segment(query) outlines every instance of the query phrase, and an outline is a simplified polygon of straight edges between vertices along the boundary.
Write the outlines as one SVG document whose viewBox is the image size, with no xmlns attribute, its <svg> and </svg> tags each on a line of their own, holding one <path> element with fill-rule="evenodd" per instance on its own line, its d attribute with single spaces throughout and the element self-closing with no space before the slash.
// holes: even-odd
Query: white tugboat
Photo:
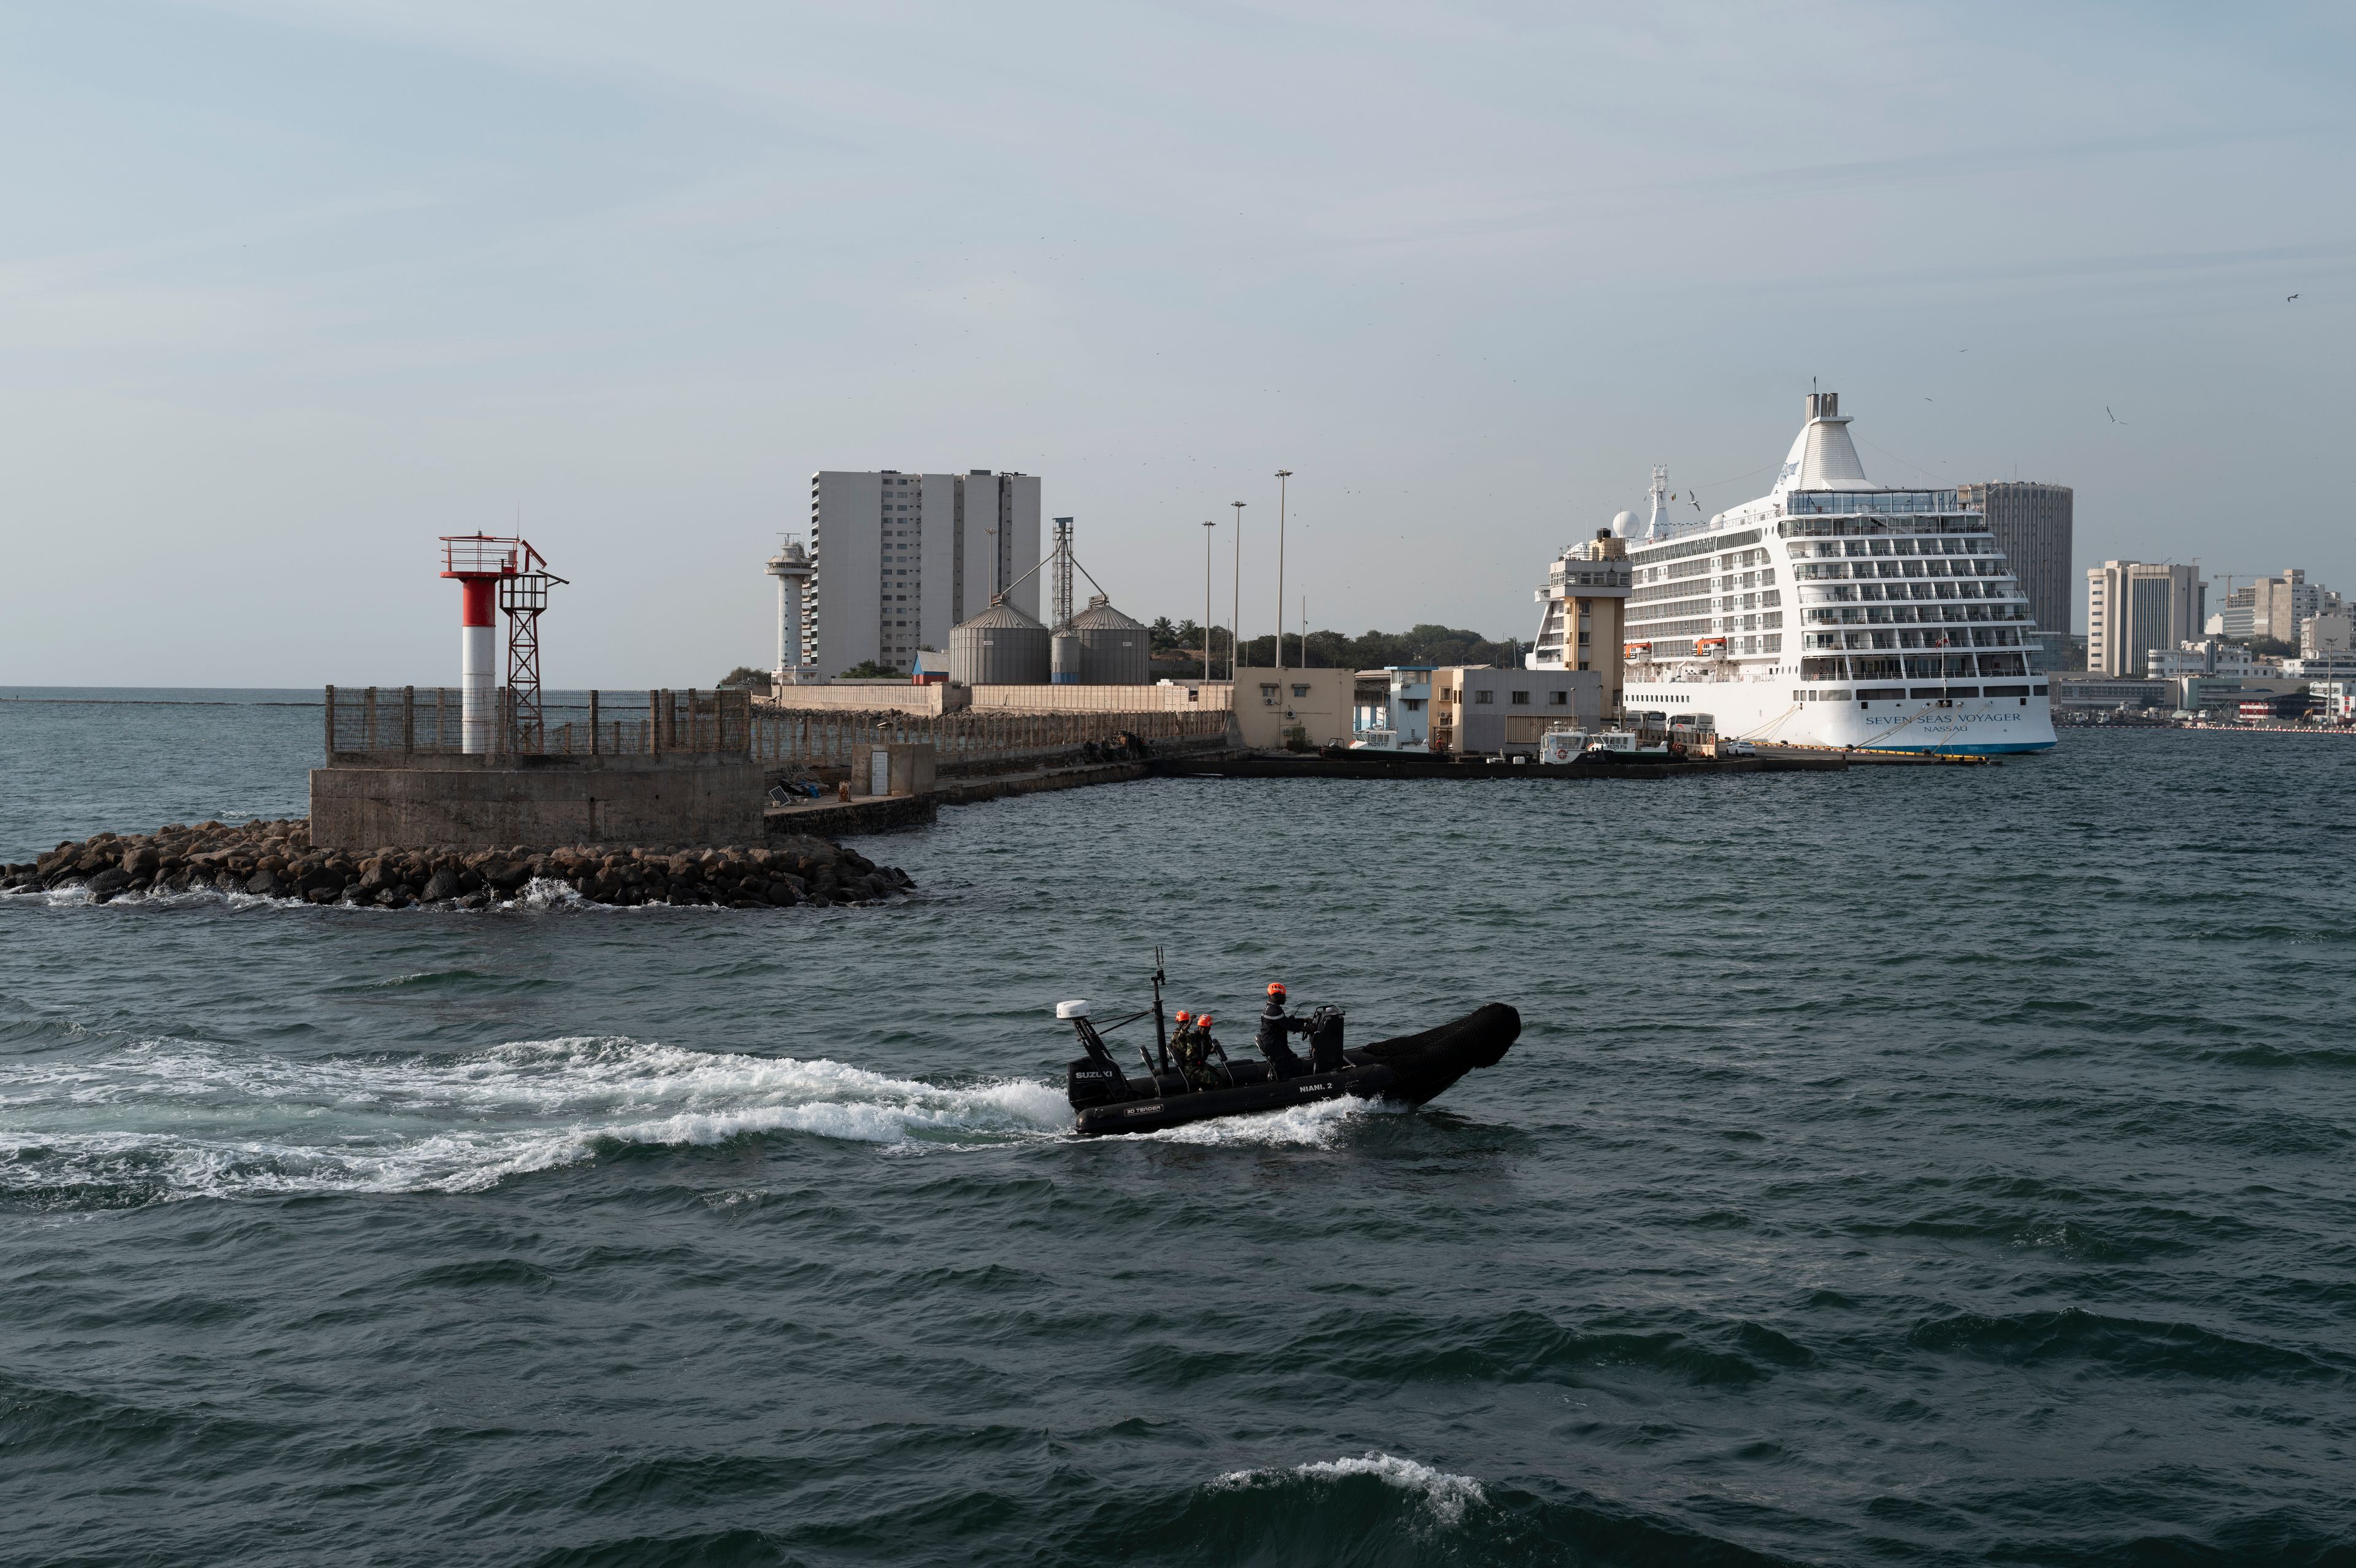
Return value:
<svg viewBox="0 0 2356 1568">
<path fill-rule="evenodd" d="M 1722 738 L 1768 743 L 1987 753 L 2040 751 L 2054 745 L 2046 680 L 2029 668 L 2039 645 L 2027 599 L 1978 511 L 1960 504 L 1956 490 L 1878 487 L 1868 481 L 1834 393 L 1809 393 L 1806 421 L 1769 495 L 1681 528 L 1670 515 L 1665 471 L 1655 469 L 1650 515 L 1642 524 L 1622 512 L 1614 528 L 1626 540 L 1628 579 L 1622 703 L 1629 717 L 1706 710 Z"/>
</svg>

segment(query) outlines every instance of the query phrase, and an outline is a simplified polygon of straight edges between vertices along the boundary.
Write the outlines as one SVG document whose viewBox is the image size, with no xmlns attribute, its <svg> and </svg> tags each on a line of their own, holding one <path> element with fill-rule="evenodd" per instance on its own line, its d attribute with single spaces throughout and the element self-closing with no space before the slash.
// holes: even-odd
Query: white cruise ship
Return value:
<svg viewBox="0 0 2356 1568">
<path fill-rule="evenodd" d="M 1671 517 L 1665 470 L 1655 469 L 1650 517 L 1621 513 L 1613 530 L 1624 538 L 1628 567 L 1623 705 L 1627 714 L 1709 714 L 1721 738 L 1807 745 L 1986 753 L 2040 751 L 2055 744 L 2045 679 L 2030 671 L 2029 656 L 2040 648 L 2027 600 L 1979 513 L 1959 504 L 1956 490 L 1874 486 L 1865 474 L 1834 393 L 1809 393 L 1806 422 L 1767 496 L 1682 526 Z M 1545 644 L 1529 665 L 1562 665 L 1562 636 Z"/>
</svg>

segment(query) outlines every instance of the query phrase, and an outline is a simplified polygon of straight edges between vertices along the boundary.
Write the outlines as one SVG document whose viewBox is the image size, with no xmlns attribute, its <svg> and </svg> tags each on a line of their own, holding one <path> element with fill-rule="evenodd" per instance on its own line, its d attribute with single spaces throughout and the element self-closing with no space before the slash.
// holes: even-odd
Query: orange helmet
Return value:
<svg viewBox="0 0 2356 1568">
<path fill-rule="evenodd" d="M 1198 1024 L 1205 1029 L 1210 1028 L 1214 1020 L 1210 1015 L 1205 1014 L 1200 1016 L 1197 1020 Z"/>
<path fill-rule="evenodd" d="M 1181 1023 L 1188 1022 L 1192 1015 L 1185 1009 L 1179 1009 L 1175 1014 L 1175 1021 Z"/>
<path fill-rule="evenodd" d="M 1271 982 L 1267 988 L 1267 993 L 1271 996 L 1280 996 L 1288 994 L 1286 987 L 1281 982 Z"/>
</svg>

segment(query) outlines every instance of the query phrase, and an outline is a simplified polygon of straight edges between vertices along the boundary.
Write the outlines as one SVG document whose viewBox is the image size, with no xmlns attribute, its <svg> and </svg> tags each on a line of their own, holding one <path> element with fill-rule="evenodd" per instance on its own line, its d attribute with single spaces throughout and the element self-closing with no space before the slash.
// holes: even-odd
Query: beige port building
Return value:
<svg viewBox="0 0 2356 1568">
<path fill-rule="evenodd" d="M 1607 677 L 1616 682 L 1619 660 L 1606 660 L 1611 674 L 1602 669 L 1501 668 L 1485 666 L 1439 667 L 1431 672 L 1430 748 L 1435 754 L 1536 753 L 1543 734 L 1553 729 L 1581 729 L 1592 733 L 1616 712 L 1607 700 Z"/>
<path fill-rule="evenodd" d="M 1591 671 L 1601 677 L 1602 714 L 1616 717 L 1622 704 L 1626 613 L 1631 592 L 1626 538 L 1601 529 L 1594 539 L 1569 547 L 1549 566 L 1548 581 L 1534 595 L 1544 608 L 1533 651 L 1525 661 L 1531 672 Z"/>
</svg>

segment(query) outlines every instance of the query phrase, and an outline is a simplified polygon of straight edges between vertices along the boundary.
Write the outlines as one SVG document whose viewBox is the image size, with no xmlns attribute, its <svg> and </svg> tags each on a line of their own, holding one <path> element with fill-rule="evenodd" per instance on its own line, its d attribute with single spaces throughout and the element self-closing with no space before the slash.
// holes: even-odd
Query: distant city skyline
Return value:
<svg viewBox="0 0 2356 1568">
<path fill-rule="evenodd" d="M 2356 400 L 2340 368 L 2356 318 L 2356 213 L 2336 197 L 2351 158 L 2351 33 L 2327 12 L 1829 5 L 1798 15 L 1680 4 L 1590 16 L 1528 5 L 763 8 L 710 0 L 641 11 L 519 0 L 113 0 L 0 13 L 0 123 L 17 148 L 0 275 L 5 564 L 24 592 L 0 632 L 0 684 L 307 684 L 453 679 L 450 587 L 434 575 L 436 535 L 521 529 L 569 580 L 544 627 L 552 685 L 692 686 L 774 652 L 776 535 L 806 530 L 811 472 L 988 464 L 1046 476 L 1041 507 L 1077 519 L 1090 569 L 1132 614 L 1199 614 L 1203 519 L 1210 517 L 1220 619 L 1242 499 L 1244 635 L 1275 630 L 1276 470 L 1290 469 L 1283 621 L 1355 632 L 1433 622 L 1520 635 L 1549 560 L 1642 498 L 1656 462 L 1690 516 L 1763 492 L 1813 382 L 1840 392 L 1874 481 L 1945 486 L 2020 477 L 2073 490 L 2074 576 L 2107 559 L 2199 563 L 2201 576 L 2356 582 L 2356 543 L 2325 504 Z"/>
</svg>

